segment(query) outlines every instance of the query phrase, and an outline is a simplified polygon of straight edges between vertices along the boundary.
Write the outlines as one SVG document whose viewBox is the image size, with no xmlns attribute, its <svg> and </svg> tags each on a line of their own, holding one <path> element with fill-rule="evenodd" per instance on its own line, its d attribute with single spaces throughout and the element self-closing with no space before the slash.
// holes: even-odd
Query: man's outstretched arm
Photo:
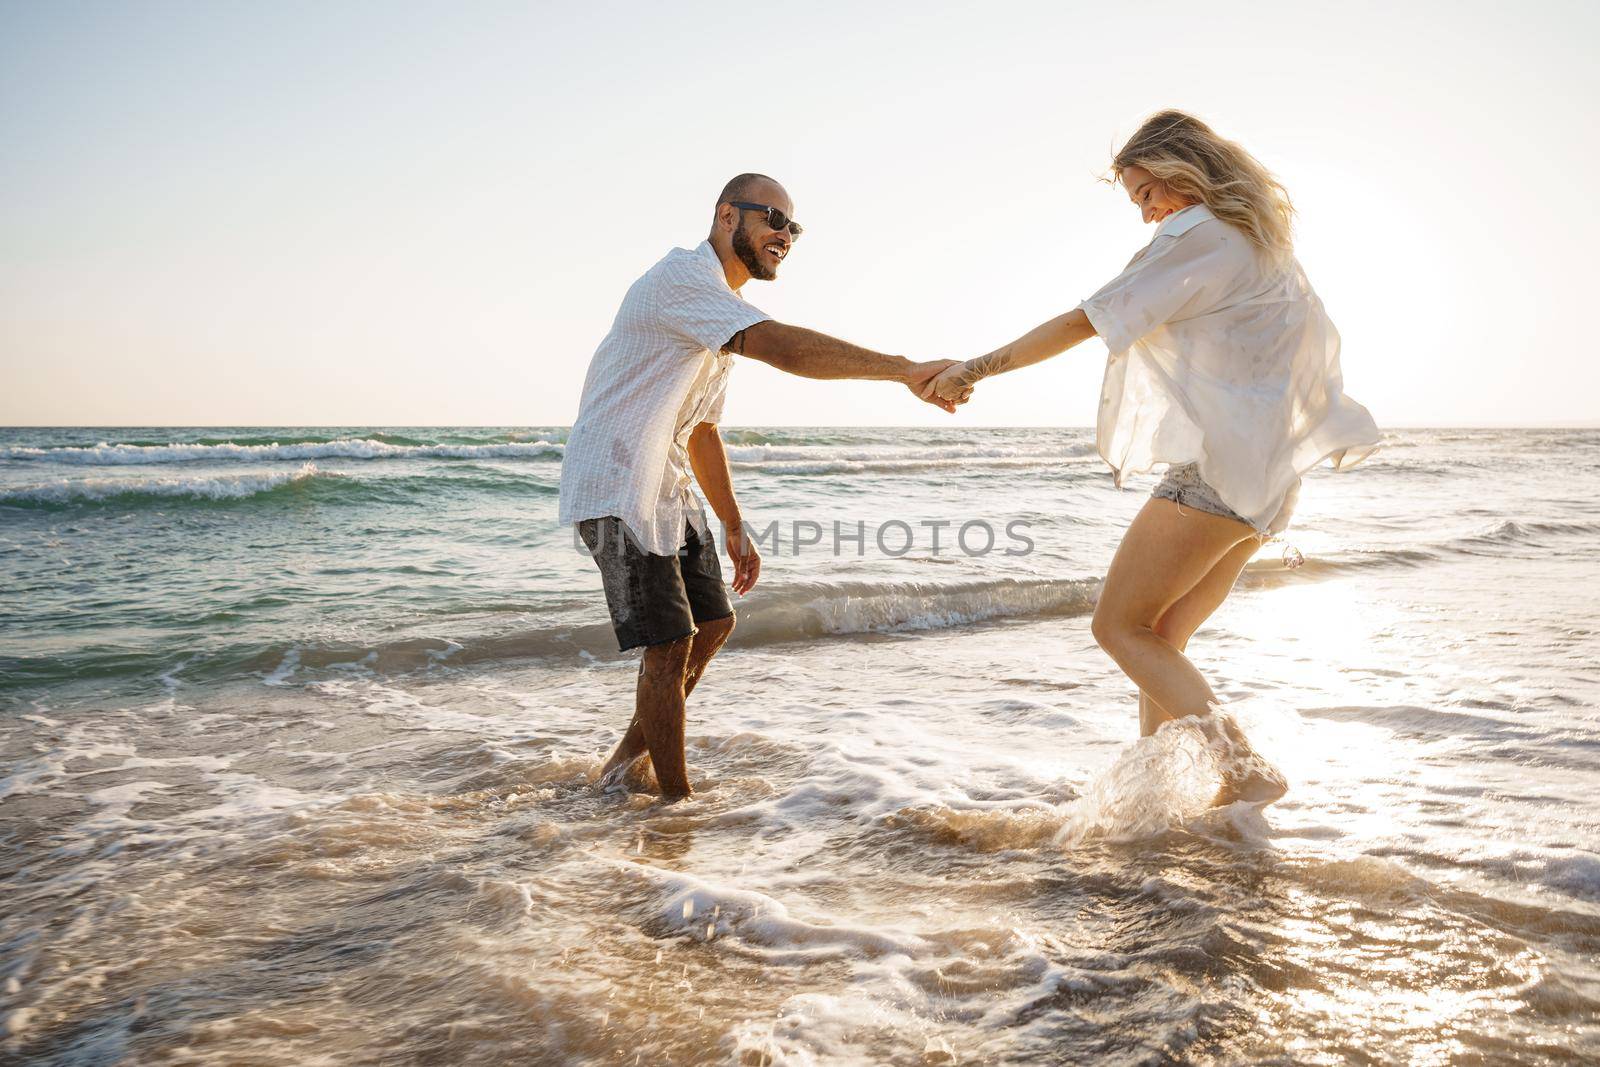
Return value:
<svg viewBox="0 0 1600 1067">
<path fill-rule="evenodd" d="M 886 380 L 900 382 L 919 394 L 924 384 L 955 361 L 945 360 L 918 363 L 902 357 L 875 352 L 816 331 L 767 320 L 738 332 L 724 345 L 724 349 L 759 361 L 791 374 L 816 379 Z M 920 397 L 951 411 L 955 405 L 936 396 Z"/>
</svg>

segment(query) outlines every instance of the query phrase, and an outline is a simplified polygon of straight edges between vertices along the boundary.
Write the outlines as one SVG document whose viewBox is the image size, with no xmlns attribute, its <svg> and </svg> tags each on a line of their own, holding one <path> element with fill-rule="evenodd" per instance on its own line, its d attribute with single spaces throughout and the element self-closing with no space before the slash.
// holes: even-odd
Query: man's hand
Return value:
<svg viewBox="0 0 1600 1067">
<path fill-rule="evenodd" d="M 734 576 L 731 585 L 735 593 L 742 596 L 751 590 L 757 582 L 760 573 L 761 559 L 753 541 L 741 523 L 725 528 L 726 547 L 729 558 L 734 568 Z"/>
<path fill-rule="evenodd" d="M 907 373 L 905 384 L 918 398 L 935 405 L 948 412 L 953 413 L 957 405 L 965 402 L 970 393 L 957 399 L 936 394 L 930 386 L 942 371 L 957 365 L 957 360 L 936 360 L 913 364 Z"/>
</svg>

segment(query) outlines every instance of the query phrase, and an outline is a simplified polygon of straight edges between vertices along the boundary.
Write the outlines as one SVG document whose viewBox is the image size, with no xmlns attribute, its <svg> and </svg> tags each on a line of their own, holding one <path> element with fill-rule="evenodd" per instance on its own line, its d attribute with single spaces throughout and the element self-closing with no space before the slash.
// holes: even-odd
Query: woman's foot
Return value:
<svg viewBox="0 0 1600 1067">
<path fill-rule="evenodd" d="M 1286 779 L 1274 768 L 1264 764 L 1262 772 L 1235 779 L 1225 778 L 1212 801 L 1211 807 L 1223 807 L 1239 802 L 1262 805 L 1272 803 L 1286 794 L 1288 787 Z"/>
<path fill-rule="evenodd" d="M 1262 805 L 1272 803 L 1286 794 L 1288 785 L 1283 775 L 1253 748 L 1237 723 L 1223 712 L 1215 710 L 1197 718 L 1197 724 L 1208 742 L 1221 777 L 1221 784 L 1211 806 L 1219 807 L 1241 802 Z"/>
</svg>

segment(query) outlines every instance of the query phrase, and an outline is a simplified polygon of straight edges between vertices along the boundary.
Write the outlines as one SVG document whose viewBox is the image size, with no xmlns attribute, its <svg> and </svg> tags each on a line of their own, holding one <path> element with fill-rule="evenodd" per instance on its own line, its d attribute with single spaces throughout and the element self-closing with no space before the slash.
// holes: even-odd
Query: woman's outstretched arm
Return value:
<svg viewBox="0 0 1600 1067">
<path fill-rule="evenodd" d="M 1096 331 L 1085 313 L 1077 308 L 1042 324 L 1016 340 L 985 355 L 954 365 L 935 378 L 929 389 L 940 398 L 949 401 L 964 397 L 980 379 L 1044 361 L 1095 335 Z"/>
</svg>

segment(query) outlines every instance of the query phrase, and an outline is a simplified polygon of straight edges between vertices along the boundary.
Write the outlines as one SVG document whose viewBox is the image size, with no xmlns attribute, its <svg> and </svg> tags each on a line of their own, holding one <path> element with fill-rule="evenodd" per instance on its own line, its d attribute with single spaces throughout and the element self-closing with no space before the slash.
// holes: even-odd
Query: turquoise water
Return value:
<svg viewBox="0 0 1600 1067">
<path fill-rule="evenodd" d="M 500 655 L 607 654 L 610 645 L 592 568 L 554 518 L 565 428 L 0 429 L 0 580 L 10 592 L 1 622 L 0 694 L 36 695 L 71 682 L 148 688 L 166 678 L 206 681 L 360 662 L 392 669 Z M 776 554 L 740 641 L 910 624 L 919 609 L 960 619 L 1079 609 L 1141 494 L 1113 491 L 1087 431 L 1051 429 L 953 430 L 730 430 L 728 446 L 746 509 L 761 532 L 777 522 Z M 1415 554 L 1460 551 L 1451 538 L 1584 535 L 1591 511 L 1584 473 L 1593 471 L 1595 431 L 1423 431 L 1393 438 L 1384 457 L 1340 486 L 1353 505 L 1312 567 L 1408 562 Z M 1506 512 L 1495 500 L 1457 499 L 1451 477 L 1494 466 L 1509 480 L 1543 478 L 1553 460 L 1577 480 L 1550 479 L 1556 498 L 1536 513 Z M 1320 543 L 1314 512 L 1303 511 L 1291 543 Z M 954 542 L 963 524 L 974 522 L 965 547 L 993 551 L 976 556 Z M 1411 513 L 1425 510 L 1427 528 L 1415 526 Z M 1501 514 L 1515 527 L 1492 529 Z"/>
<path fill-rule="evenodd" d="M 615 652 L 592 565 L 554 522 L 562 427 L 0 430 L 0 1050 L 18 1063 L 344 1063 L 1587 1062 L 1600 1047 L 1600 827 L 1591 796 L 1600 764 L 1600 430 L 1401 430 L 1349 474 L 1312 473 L 1286 540 L 1267 545 L 1189 653 L 1292 789 L 1267 810 L 1196 808 L 1213 780 L 1186 733 L 1137 742 L 1133 692 L 1088 635 L 1089 612 L 1112 550 L 1155 478 L 1116 491 L 1083 429 L 756 429 L 725 434 L 745 515 L 768 536 L 761 585 L 739 604 L 739 627 L 690 703 L 690 804 L 596 789 L 598 766 L 629 720 L 636 659 Z"/>
<path fill-rule="evenodd" d="M 0 691 L 36 693 L 66 682 L 152 684 L 167 676 L 197 681 L 274 672 L 290 656 L 305 666 L 374 661 L 392 668 L 464 656 L 557 653 L 567 645 L 603 655 L 609 642 L 596 611 L 593 570 L 553 520 L 565 428 L 356 428 L 219 430 L 0 430 L 0 495 L 5 557 L 0 577 L 14 593 L 0 664 Z M 746 431 L 729 434 L 735 469 L 745 476 L 747 504 L 767 510 L 792 554 L 794 523 L 821 522 L 826 536 L 788 567 L 774 566 L 768 589 L 837 573 L 865 581 L 940 573 L 916 568 L 917 560 L 936 560 L 931 529 L 917 524 L 952 514 L 948 543 L 966 518 L 946 496 L 953 485 L 967 492 L 998 471 L 1027 470 L 1066 502 L 1068 484 L 1095 478 L 1085 435 L 1054 431 L 984 431 L 920 445 L 918 431 Z M 912 527 L 884 535 L 889 553 L 910 544 L 906 566 L 880 552 L 872 560 L 831 558 L 834 521 L 844 538 L 892 517 Z M 1046 513 L 995 496 L 976 517 L 994 519 L 997 552 L 1013 545 L 1000 519 L 1040 521 Z M 900 486 L 928 475 L 919 499 L 907 499 Z M 982 463 L 968 472 L 959 466 L 974 447 Z M 872 499 L 879 488 L 894 494 L 891 510 Z M 1044 475 L 1038 465 L 1059 457 L 1061 469 Z"/>
<path fill-rule="evenodd" d="M 560 540 L 545 519 L 559 477 L 560 441 L 518 431 L 288 430 L 270 431 L 6 431 L 0 439 L 0 496 L 6 552 L 4 579 L 28 614 L 7 619 L 6 655 L 0 664 L 6 687 L 28 690 L 72 680 L 138 684 L 179 670 L 185 677 L 217 679 L 273 667 L 295 646 L 362 651 L 460 625 L 456 619 L 542 611 L 552 570 L 535 562 Z"/>
</svg>

